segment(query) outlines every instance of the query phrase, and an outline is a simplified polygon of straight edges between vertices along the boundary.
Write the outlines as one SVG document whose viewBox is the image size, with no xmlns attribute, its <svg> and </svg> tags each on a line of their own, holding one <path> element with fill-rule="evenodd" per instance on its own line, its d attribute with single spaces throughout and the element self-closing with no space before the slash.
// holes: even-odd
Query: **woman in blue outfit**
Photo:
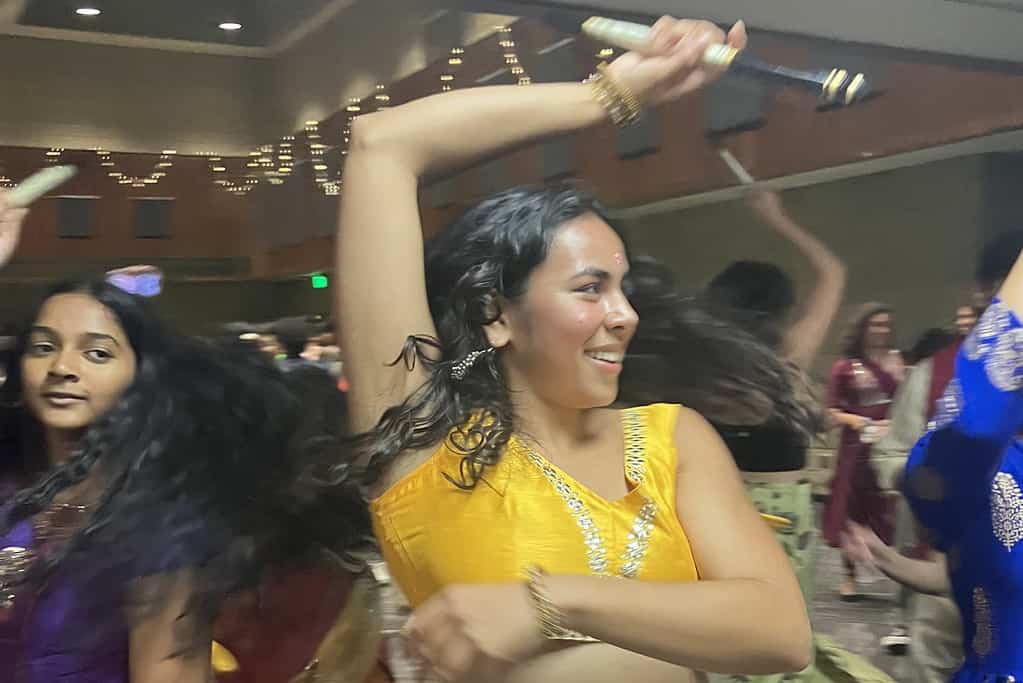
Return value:
<svg viewBox="0 0 1023 683">
<path fill-rule="evenodd" d="M 940 402 L 927 434 L 917 443 L 907 463 L 906 493 L 912 508 L 936 547 L 945 552 L 953 595 L 963 618 L 964 663 L 952 679 L 953 683 L 1008 683 L 1023 680 L 1023 495 L 1019 484 L 1023 479 L 1023 443 L 1017 437 L 1023 430 L 1023 286 L 1023 260 L 1019 258 L 993 302 L 961 348 L 954 377 Z"/>
</svg>

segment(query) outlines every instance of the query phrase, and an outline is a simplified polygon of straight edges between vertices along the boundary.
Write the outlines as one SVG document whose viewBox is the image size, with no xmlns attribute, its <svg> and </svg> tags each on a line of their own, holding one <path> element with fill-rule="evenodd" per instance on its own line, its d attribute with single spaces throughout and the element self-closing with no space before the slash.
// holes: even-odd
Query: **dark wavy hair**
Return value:
<svg viewBox="0 0 1023 683">
<path fill-rule="evenodd" d="M 910 348 L 901 352 L 906 365 L 914 365 L 933 356 L 939 351 L 947 347 L 958 338 L 958 334 L 945 328 L 936 327 L 927 329 L 918 337 Z"/>
<path fill-rule="evenodd" d="M 458 487 L 473 488 L 489 465 L 496 463 L 517 426 L 509 390 L 494 353 L 486 355 L 461 382 L 450 378 L 451 367 L 470 352 L 488 347 L 483 327 L 499 317 L 499 300 L 515 300 L 525 293 L 531 272 L 545 260 L 553 237 L 563 223 L 587 214 L 600 215 L 621 237 L 622 233 L 594 198 L 572 186 L 543 189 L 518 188 L 502 192 L 479 203 L 426 245 L 426 273 L 429 304 L 439 338 L 409 337 L 398 360 L 410 368 L 419 361 L 428 367 L 428 379 L 401 404 L 386 410 L 375 428 L 355 439 L 366 483 L 374 483 L 402 451 L 427 448 L 445 440 L 462 457 L 459 473 L 448 476 Z M 766 419 L 773 415 L 805 434 L 816 429 L 816 411 L 793 397 L 797 375 L 765 343 L 706 312 L 697 301 L 680 296 L 668 270 L 652 259 L 634 258 L 624 289 L 641 318 L 620 379 L 619 404 L 626 405 L 663 401 L 683 403 L 711 417 L 740 405 Z"/>
<path fill-rule="evenodd" d="M 771 263 L 744 260 L 733 262 L 711 280 L 706 287 L 704 294 L 710 307 L 720 317 L 751 333 L 773 348 L 779 348 L 783 338 L 786 322 L 795 304 L 795 288 L 792 279 L 779 267 Z"/>
<path fill-rule="evenodd" d="M 146 302 L 103 281 L 72 281 L 56 286 L 43 300 L 65 293 L 86 294 L 105 306 L 119 321 L 137 357 L 137 376 L 112 408 L 88 427 L 69 460 L 50 468 L 33 459 L 42 453 L 34 418 L 16 404 L 21 391 L 20 358 L 25 351 L 27 334 L 20 337 L 10 377 L 3 389 L 7 409 L 19 413 L 11 423 L 22 427 L 9 440 L 1 466 L 32 478 L 7 502 L 4 529 L 47 509 L 59 492 L 87 480 L 100 482 L 100 493 L 83 525 L 30 578 L 42 582 L 54 574 L 96 577 L 115 592 L 127 588 L 133 578 L 171 576 L 178 569 L 189 569 L 194 578 L 188 613 L 209 622 L 226 593 L 256 585 L 268 570 L 292 562 L 302 563 L 323 549 L 335 552 L 355 569 L 357 562 L 346 552 L 365 545 L 370 536 L 368 515 L 358 489 L 333 470 L 334 486 L 325 487 L 318 474 L 337 461 L 350 459 L 343 451 L 344 406 L 328 377 L 297 372 L 285 375 L 260 354 L 244 345 L 229 345 L 173 335 L 158 321 Z M 131 620 L 160 607 L 168 586 L 157 583 L 155 588 L 129 596 L 123 607 Z M 202 643 L 183 641 L 181 650 L 203 654 L 192 646 Z M 89 583 L 98 597 L 112 595 Z"/>
<path fill-rule="evenodd" d="M 869 320 L 876 315 L 883 313 L 893 314 L 894 310 L 889 304 L 878 302 L 869 302 L 859 306 L 850 317 L 843 335 L 841 345 L 842 354 L 846 358 L 863 358 L 865 351 L 864 345 L 866 332 Z"/>
<path fill-rule="evenodd" d="M 1023 247 L 1023 229 L 1018 229 L 1001 234 L 985 243 L 982 247 L 978 256 L 974 273 L 976 282 L 983 288 L 992 288 L 1007 276 L 1021 251 Z"/>
</svg>

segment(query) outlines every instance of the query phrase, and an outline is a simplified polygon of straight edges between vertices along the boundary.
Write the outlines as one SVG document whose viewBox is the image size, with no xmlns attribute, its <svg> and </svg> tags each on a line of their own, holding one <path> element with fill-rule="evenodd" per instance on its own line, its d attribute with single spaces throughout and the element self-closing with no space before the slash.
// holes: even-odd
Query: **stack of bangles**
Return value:
<svg viewBox="0 0 1023 683">
<path fill-rule="evenodd" d="M 588 81 L 593 89 L 595 97 L 608 113 L 611 120 L 616 126 L 623 127 L 633 125 L 641 118 L 642 108 L 638 99 L 629 89 L 616 81 L 610 74 L 607 63 L 600 63 L 597 68 L 597 73 L 591 77 Z"/>
<path fill-rule="evenodd" d="M 542 635 L 545 639 L 582 642 L 598 642 L 597 639 L 568 629 L 564 627 L 565 618 L 564 614 L 550 598 L 547 591 L 546 581 L 547 573 L 539 567 L 534 567 L 528 570 L 526 584 L 532 603 L 536 613 Z"/>
</svg>

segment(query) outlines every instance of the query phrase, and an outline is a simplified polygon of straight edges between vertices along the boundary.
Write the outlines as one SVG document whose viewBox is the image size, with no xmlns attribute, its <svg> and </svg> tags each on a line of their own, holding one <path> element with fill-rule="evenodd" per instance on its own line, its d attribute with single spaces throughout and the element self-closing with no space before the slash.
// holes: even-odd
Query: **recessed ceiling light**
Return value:
<svg viewBox="0 0 1023 683">
<path fill-rule="evenodd" d="M 76 14 L 83 16 L 87 16 L 91 17 L 100 15 L 102 12 L 99 8 L 88 6 L 76 9 Z"/>
<path fill-rule="evenodd" d="M 219 28 L 226 31 L 236 31 L 242 29 L 242 24 L 237 22 L 231 21 L 227 21 L 219 24 Z"/>
</svg>

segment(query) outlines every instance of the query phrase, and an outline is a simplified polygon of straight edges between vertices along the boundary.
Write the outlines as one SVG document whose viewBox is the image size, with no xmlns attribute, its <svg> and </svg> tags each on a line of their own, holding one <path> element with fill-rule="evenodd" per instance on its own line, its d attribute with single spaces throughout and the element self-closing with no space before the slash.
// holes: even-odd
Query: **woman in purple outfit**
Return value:
<svg viewBox="0 0 1023 683">
<path fill-rule="evenodd" d="M 223 595 L 255 585 L 269 570 L 310 558 L 323 548 L 342 550 L 354 546 L 368 528 L 363 505 L 351 489 L 329 489 L 302 475 L 312 463 L 333 459 L 341 425 L 305 400 L 305 377 L 284 375 L 258 353 L 176 336 L 163 328 L 142 300 L 102 280 L 63 283 L 50 292 L 19 339 L 7 381 L 0 388 L 0 683 L 193 683 L 210 681 L 211 626 Z M 5 209 L 0 192 L 0 248 L 23 218 Z"/>
</svg>

